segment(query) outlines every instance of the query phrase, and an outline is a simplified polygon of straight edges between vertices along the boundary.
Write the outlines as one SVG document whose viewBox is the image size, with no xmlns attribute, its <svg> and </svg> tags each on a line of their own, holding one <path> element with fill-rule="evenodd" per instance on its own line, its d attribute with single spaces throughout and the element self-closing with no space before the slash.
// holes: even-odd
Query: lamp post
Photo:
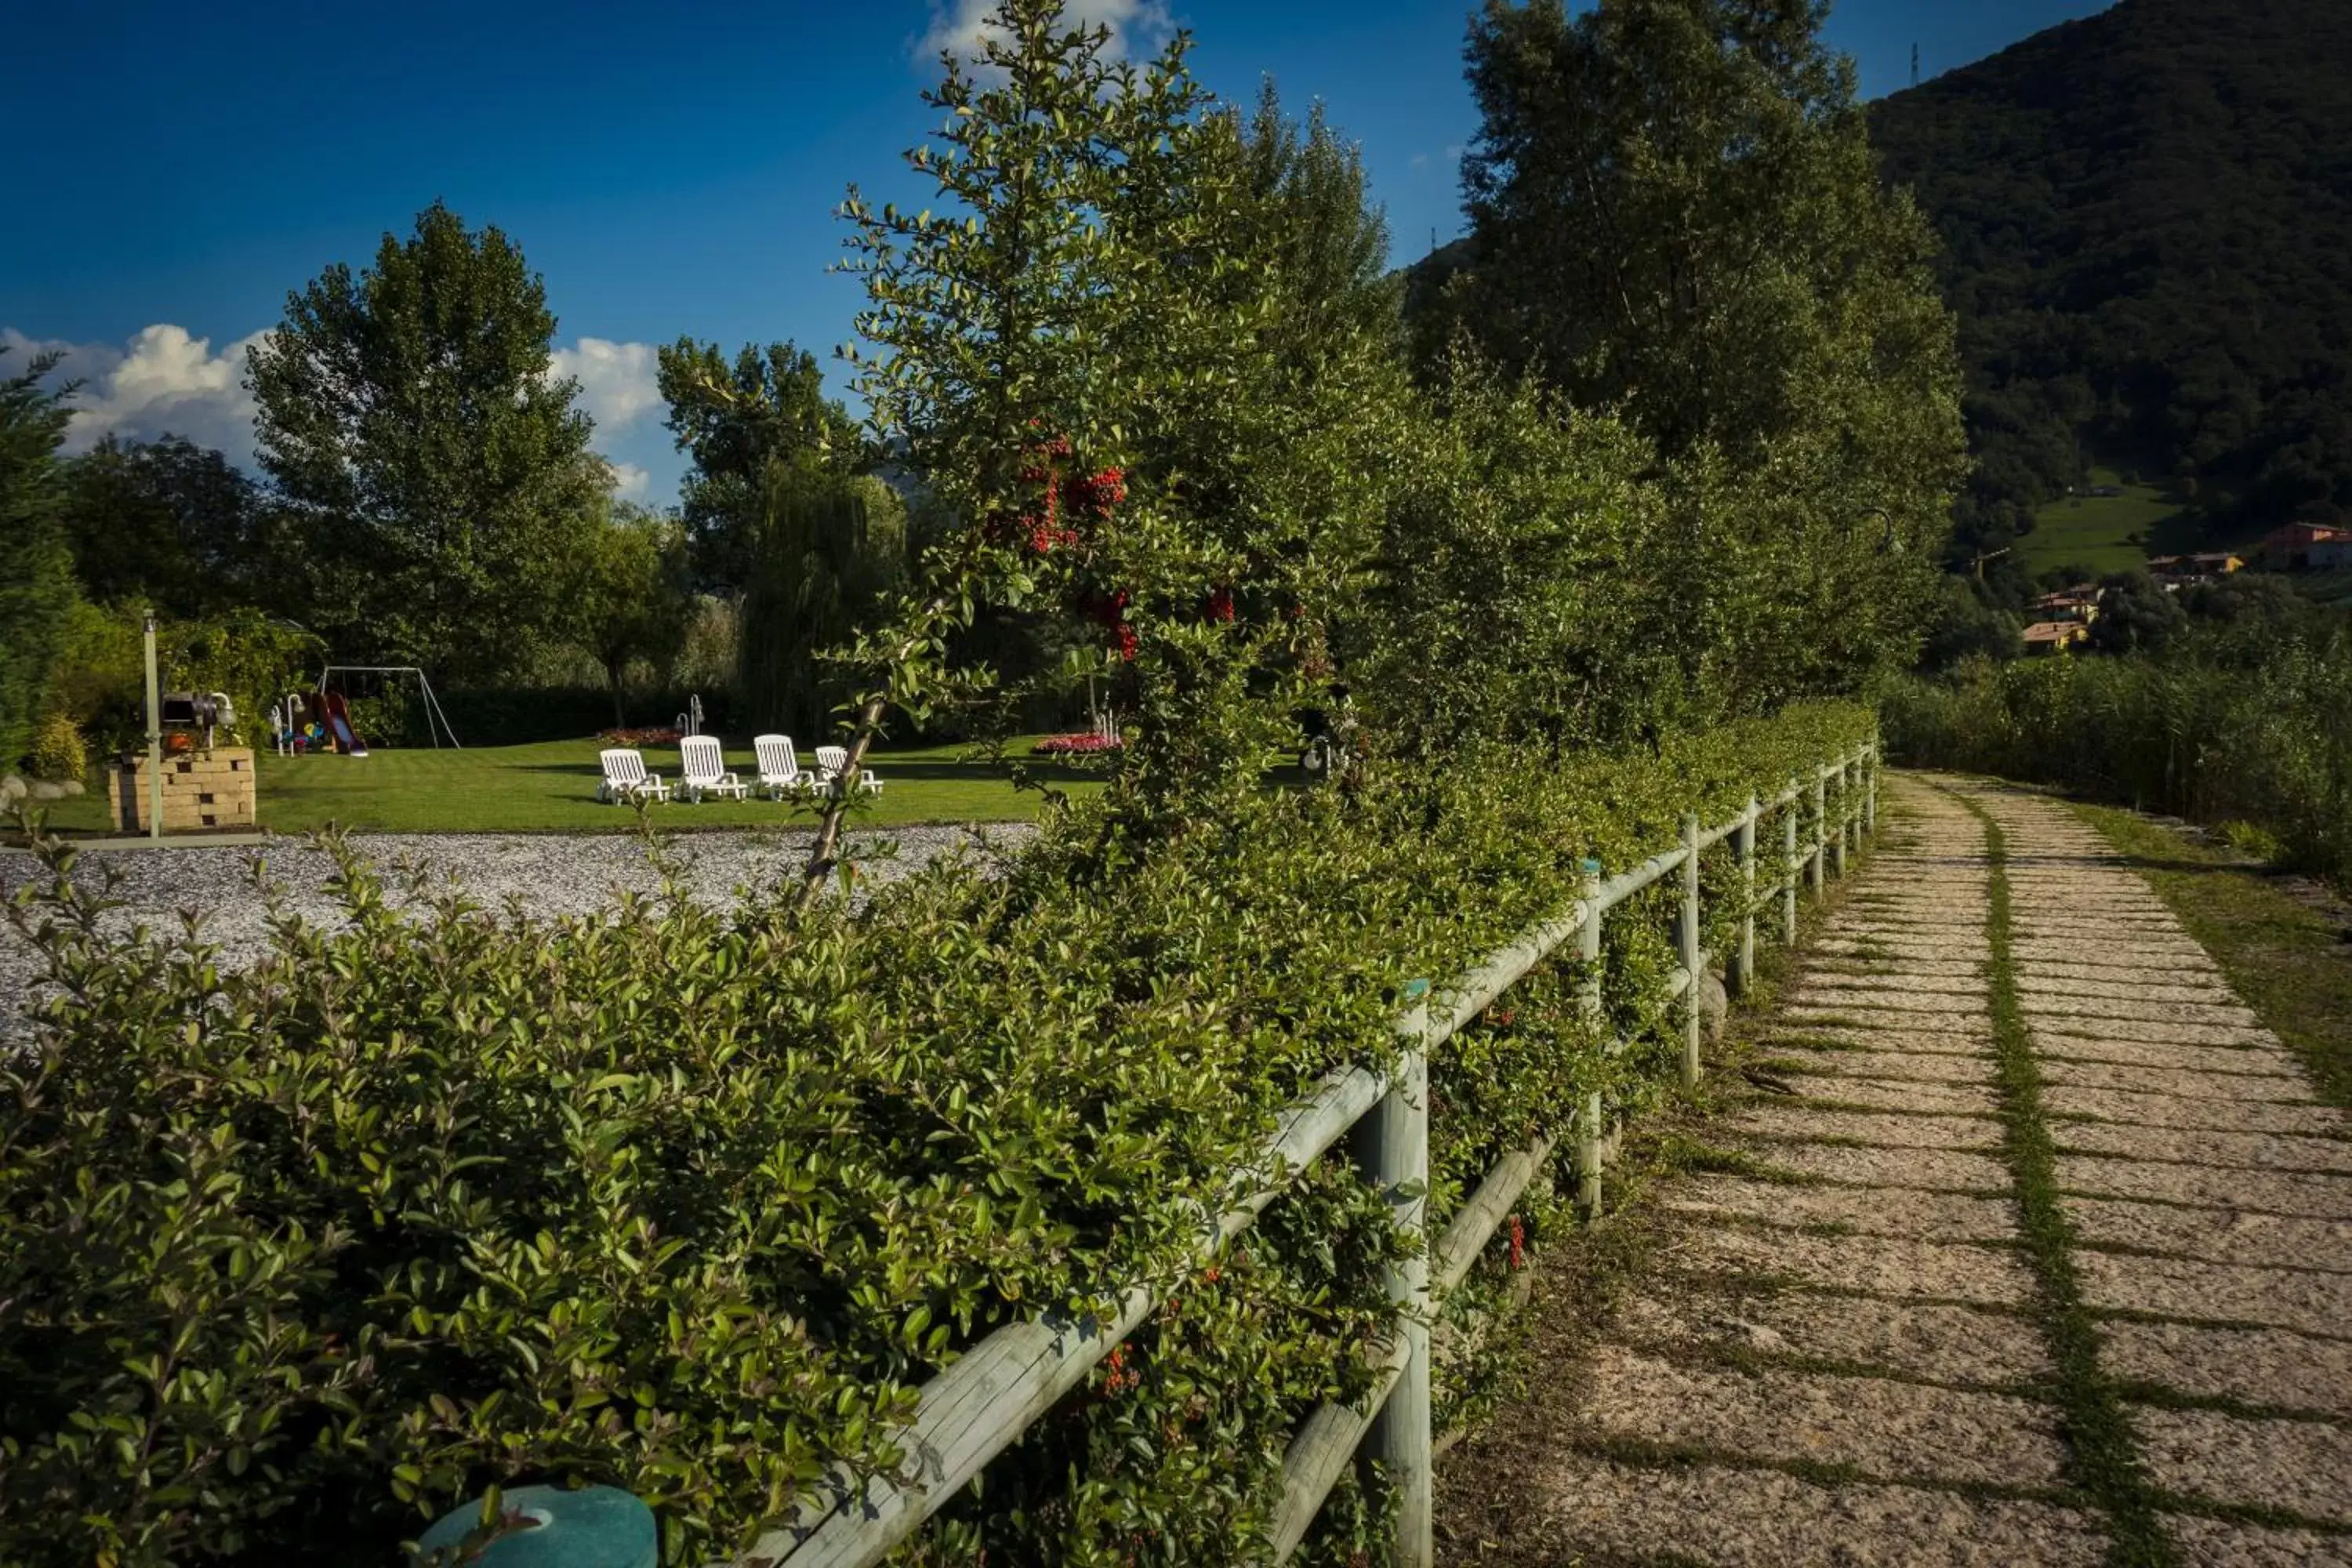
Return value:
<svg viewBox="0 0 2352 1568">
<path fill-rule="evenodd" d="M 145 615 L 143 624 L 145 696 L 147 721 L 148 837 L 158 841 L 163 836 L 162 741 L 155 616 L 152 611 Z"/>
</svg>

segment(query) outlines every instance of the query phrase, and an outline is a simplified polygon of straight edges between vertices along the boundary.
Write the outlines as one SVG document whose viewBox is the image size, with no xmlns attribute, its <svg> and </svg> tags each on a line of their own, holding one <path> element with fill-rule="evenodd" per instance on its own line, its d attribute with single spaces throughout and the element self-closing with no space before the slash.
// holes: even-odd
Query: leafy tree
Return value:
<svg viewBox="0 0 2352 1568">
<path fill-rule="evenodd" d="M 1108 675 L 1133 726 L 1113 794 L 1147 819 L 1158 793 L 1221 792 L 1236 809 L 1250 799 L 1249 771 L 1270 746 L 1295 740 L 1288 711 L 1305 694 L 1320 628 L 1377 540 L 1393 415 L 1360 391 L 1381 385 L 1382 357 L 1344 331 L 1308 344 L 1278 331 L 1286 268 L 1276 259 L 1295 160 L 1276 148 L 1255 162 L 1248 121 L 1216 108 L 1185 69 L 1183 36 L 1146 66 L 1112 59 L 1101 30 L 1068 26 L 1053 0 L 1012 0 L 986 41 L 984 76 L 954 63 L 929 100 L 947 115 L 933 142 L 908 154 L 939 199 L 922 214 L 848 203 L 871 304 L 858 324 L 877 351 L 856 361 L 878 436 L 922 479 L 949 526 L 919 580 L 920 617 L 901 620 L 869 653 L 942 648 L 982 605 L 1061 615 L 1079 633 L 1080 655 L 1060 676 Z M 935 700 L 949 672 L 888 660 L 895 690 L 863 694 L 856 732 L 912 679 Z M 964 671 L 963 692 L 983 689 L 993 671 Z"/>
<path fill-rule="evenodd" d="M 60 637 L 77 603 L 71 551 L 64 511 L 65 494 L 58 455 L 70 415 L 65 401 L 71 389 L 51 390 L 40 384 L 58 362 L 53 354 L 32 359 L 23 372 L 0 381 L 0 769 L 11 767 L 25 754 L 40 706 L 47 695 Z"/>
<path fill-rule="evenodd" d="M 1659 572 L 1672 559 L 1665 497 L 1639 481 L 1656 463 L 1651 445 L 1614 418 L 1564 410 L 1535 386 L 1505 384 L 1487 368 L 1466 358 L 1451 371 L 1441 417 L 1422 421 L 1390 517 L 1372 609 L 1374 655 L 1363 662 L 1365 705 L 1403 752 L 1443 754 L 1493 739 L 1536 746 L 1551 756 L 1658 730 L 1660 692 L 1679 693 L 1670 675 L 1677 656 Z"/>
<path fill-rule="evenodd" d="M 1713 504 L 1716 521 L 1692 514 L 1684 547 L 1718 562 L 1737 557 L 1755 591 L 1727 595 L 1694 572 L 1683 584 L 1720 623 L 1686 647 L 1825 650 L 1795 689 L 1843 685 L 1863 669 L 1911 658 L 1965 460 L 1950 318 L 1934 291 L 1931 234 L 1906 198 L 1880 188 L 1848 64 L 1819 39 L 1824 7 L 1807 0 L 1606 0 L 1571 19 L 1560 0 L 1491 1 L 1471 22 L 1467 70 L 1483 121 L 1463 173 L 1472 226 L 1465 273 L 1443 289 L 1441 317 L 1507 371 L 1536 374 L 1579 408 L 1614 408 Z M 1771 563 L 1789 574 L 1784 593 L 1763 588 Z"/>
<path fill-rule="evenodd" d="M 740 590 L 749 585 L 766 514 L 769 464 L 813 454 L 833 468 L 847 472 L 859 456 L 856 427 L 837 401 L 824 398 L 816 359 L 788 342 L 745 345 L 730 364 L 717 344 L 683 338 L 658 351 L 658 386 L 670 409 L 666 423 L 694 466 L 684 485 L 683 513 L 698 580 L 706 589 Z"/>
<path fill-rule="evenodd" d="M 2090 645 L 2100 651 L 2119 654 L 2158 651 L 2173 641 L 2188 624 L 2188 616 L 2176 598 L 2144 570 L 2112 574 L 2101 583 L 2100 613 L 2091 626 Z"/>
<path fill-rule="evenodd" d="M 1936 608 L 1928 625 L 1920 658 L 1921 668 L 1930 670 L 1948 669 L 1976 657 L 2005 661 L 2023 655 L 2022 626 L 2017 615 L 1998 604 L 1982 587 L 1965 578 L 1947 576 L 1938 586 Z"/>
<path fill-rule="evenodd" d="M 100 603 L 141 601 L 175 617 L 199 617 L 263 596 L 262 578 L 270 572 L 270 511 L 257 486 L 219 452 L 169 435 L 152 442 L 124 442 L 110 433 L 91 451 L 66 464 L 67 517 L 79 579 L 87 596 Z"/>
<path fill-rule="evenodd" d="M 675 521 L 631 503 L 618 502 L 586 534 L 577 557 L 570 597 L 572 607 L 570 637 L 604 667 L 614 699 L 615 726 L 628 722 L 624 704 L 626 677 L 633 663 L 644 660 L 660 673 L 675 661 L 684 647 L 697 605 L 688 586 L 685 541 Z"/>
<path fill-rule="evenodd" d="M 1491 0 L 1472 22 L 1466 58 L 1483 123 L 1463 169 L 1471 233 L 1470 325 L 1482 344 L 1507 369 L 1537 366 L 1581 406 L 1620 404 L 1668 456 L 1706 438 L 1745 461 L 1770 441 L 1849 412 L 1818 403 L 1838 371 L 1861 371 L 1922 401 L 1912 440 L 1940 448 L 1956 443 L 1951 324 L 1932 289 L 1930 233 L 1906 199 L 1880 191 L 1849 64 L 1817 36 L 1826 7 L 1813 0 L 1606 0 L 1571 20 L 1559 0 Z"/>
<path fill-rule="evenodd" d="M 373 268 L 355 275 L 340 263 L 289 299 L 285 321 L 249 353 L 259 460 L 292 508 L 309 572 L 311 618 L 343 654 L 372 653 L 427 666 L 451 684 L 504 675 L 556 630 L 564 613 L 562 584 L 610 472 L 589 450 L 590 419 L 573 407 L 577 383 L 547 375 L 555 320 L 520 249 L 495 226 L 468 232 L 457 216 L 438 203 L 421 214 L 408 240 L 385 234 Z"/>
</svg>

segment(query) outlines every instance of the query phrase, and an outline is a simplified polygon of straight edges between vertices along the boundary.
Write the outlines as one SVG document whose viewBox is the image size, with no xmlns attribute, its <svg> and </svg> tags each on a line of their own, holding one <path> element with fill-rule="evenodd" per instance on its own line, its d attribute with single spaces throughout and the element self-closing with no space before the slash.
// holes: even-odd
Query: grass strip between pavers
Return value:
<svg viewBox="0 0 2352 1568">
<path fill-rule="evenodd" d="M 2041 1302 L 2038 1317 L 2056 1370 L 2055 1389 L 2074 1483 L 2108 1518 L 2112 1542 L 2108 1561 L 2116 1568 L 2165 1568 L 2176 1560 L 2158 1520 L 2157 1498 L 2117 1386 L 2099 1367 L 2096 1330 L 2073 1268 L 2074 1235 L 2059 1202 L 2053 1142 L 2042 1110 L 2040 1075 L 2019 1000 L 2013 958 L 2005 837 L 1998 823 L 1978 803 L 1953 794 L 1986 831 L 1989 868 L 1989 983 L 2006 1153 L 2020 1205 L 2023 1256 L 2035 1277 Z"/>
</svg>

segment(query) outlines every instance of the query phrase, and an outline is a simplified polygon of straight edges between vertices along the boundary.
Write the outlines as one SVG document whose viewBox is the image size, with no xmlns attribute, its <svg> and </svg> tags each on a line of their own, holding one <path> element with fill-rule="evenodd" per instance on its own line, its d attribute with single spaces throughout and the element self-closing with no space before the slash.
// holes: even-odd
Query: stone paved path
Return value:
<svg viewBox="0 0 2352 1568">
<path fill-rule="evenodd" d="M 1894 776 L 1881 852 L 1836 916 L 1775 1023 L 1770 1068 L 1786 1089 L 1733 1111 L 1724 1136 L 1755 1162 L 1742 1172 L 1679 1177 L 1653 1194 L 1663 1234 L 1657 1262 L 1631 1287 L 1582 1366 L 1530 1395 L 1547 1440 L 1489 1503 L 1446 1486 L 1447 1558 L 1463 1563 L 2352 1563 L 2352 1126 L 2315 1100 L 2301 1071 L 2147 886 L 2064 808 L 2024 795 Z M 2031 1059 L 2063 1231 L 2043 1254 L 2024 1244 L 2017 1079 L 2002 1079 L 2000 1041 Z M 2000 1033 L 1992 973 L 1989 834 L 1971 803 L 1998 824 L 2005 845 L 2011 985 L 2023 1033 Z M 2086 1373 L 2128 1426 L 2121 1480 L 2086 1474 L 2080 1393 Z M 2053 1310 L 2052 1256 L 2089 1313 L 2092 1336 L 2070 1364 Z M 1448 1466 L 1478 1468 L 1475 1438 Z"/>
</svg>

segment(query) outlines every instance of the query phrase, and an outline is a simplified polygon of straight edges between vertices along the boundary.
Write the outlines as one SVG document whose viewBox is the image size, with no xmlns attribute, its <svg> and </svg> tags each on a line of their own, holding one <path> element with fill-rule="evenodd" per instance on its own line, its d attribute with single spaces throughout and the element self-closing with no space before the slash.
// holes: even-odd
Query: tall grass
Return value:
<svg viewBox="0 0 2352 1568">
<path fill-rule="evenodd" d="M 2288 865 L 2340 880 L 2352 877 L 2352 633 L 2338 626 L 2273 637 L 2227 627 L 2203 628 L 2157 656 L 2060 657 L 2002 664 L 1973 659 L 1942 679 L 1903 678 L 1884 692 L 1883 721 L 1891 753 L 1908 763 L 1975 771 L 2054 784 L 2088 796 L 2207 822 L 2245 820 L 2276 837 Z"/>
</svg>

